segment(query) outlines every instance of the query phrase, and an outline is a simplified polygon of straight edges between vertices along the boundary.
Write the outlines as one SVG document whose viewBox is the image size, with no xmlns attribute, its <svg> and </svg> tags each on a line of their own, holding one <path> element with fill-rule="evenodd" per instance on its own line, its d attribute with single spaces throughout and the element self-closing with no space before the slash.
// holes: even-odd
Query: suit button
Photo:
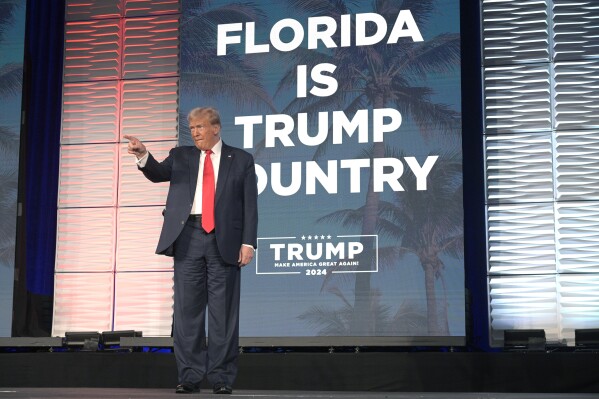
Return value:
<svg viewBox="0 0 599 399">
<path fill-rule="evenodd" d="M 181 224 L 185 224 L 185 222 L 183 221 L 181 221 Z"/>
</svg>

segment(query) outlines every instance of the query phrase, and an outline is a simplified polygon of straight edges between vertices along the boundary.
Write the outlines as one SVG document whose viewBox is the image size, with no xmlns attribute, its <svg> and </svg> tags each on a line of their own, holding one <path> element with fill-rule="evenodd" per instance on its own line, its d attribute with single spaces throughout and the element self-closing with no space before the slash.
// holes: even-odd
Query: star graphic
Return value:
<svg viewBox="0 0 599 399">
<path fill-rule="evenodd" d="M 331 235 L 327 235 L 327 239 L 331 239 Z"/>
<path fill-rule="evenodd" d="M 323 239 L 324 241 L 325 237 L 324 235 L 323 235 L 321 235 L 321 239 Z"/>
<path fill-rule="evenodd" d="M 306 239 L 306 236 L 304 235 L 302 235 L 301 239 L 304 240 Z"/>
<path fill-rule="evenodd" d="M 311 240 L 312 238 L 312 237 L 310 234 L 308 237 L 308 240 Z"/>
</svg>

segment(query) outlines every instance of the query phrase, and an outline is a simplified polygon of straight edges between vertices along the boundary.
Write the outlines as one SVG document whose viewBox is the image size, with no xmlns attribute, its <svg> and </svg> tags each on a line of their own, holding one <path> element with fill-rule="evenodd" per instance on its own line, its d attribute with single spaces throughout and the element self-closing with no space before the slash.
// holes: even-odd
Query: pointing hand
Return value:
<svg viewBox="0 0 599 399">
<path fill-rule="evenodd" d="M 123 138 L 129 140 L 128 147 L 127 146 L 128 152 L 129 154 L 133 154 L 134 155 L 139 159 L 143 157 L 147 152 L 145 145 L 138 139 L 136 137 L 128 135 L 124 135 Z"/>
</svg>

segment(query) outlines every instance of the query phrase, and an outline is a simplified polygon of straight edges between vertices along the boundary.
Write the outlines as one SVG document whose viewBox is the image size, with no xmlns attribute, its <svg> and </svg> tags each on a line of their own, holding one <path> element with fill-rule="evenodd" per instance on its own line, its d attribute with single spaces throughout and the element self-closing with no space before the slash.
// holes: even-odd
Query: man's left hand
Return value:
<svg viewBox="0 0 599 399">
<path fill-rule="evenodd" d="M 239 252 L 239 256 L 238 263 L 241 268 L 249 263 L 250 263 L 253 258 L 254 254 L 254 249 L 251 247 L 244 245 L 242 245 Z"/>
</svg>

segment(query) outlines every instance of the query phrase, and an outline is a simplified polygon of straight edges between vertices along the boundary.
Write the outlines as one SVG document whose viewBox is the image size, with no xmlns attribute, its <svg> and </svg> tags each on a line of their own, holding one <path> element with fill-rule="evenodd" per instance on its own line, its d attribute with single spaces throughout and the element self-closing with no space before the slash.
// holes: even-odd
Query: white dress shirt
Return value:
<svg viewBox="0 0 599 399">
<path fill-rule="evenodd" d="M 203 176 L 204 162 L 206 154 L 206 151 L 201 151 L 199 165 L 198 176 L 194 198 L 194 200 L 190 214 L 194 215 L 198 215 L 202 213 L 202 198 Z M 215 187 L 216 188 L 221 155 L 222 151 L 222 140 L 219 140 L 212 149 L 211 159 L 213 164 Z M 136 161 L 138 167 L 142 168 L 145 167 L 149 153 L 147 151 L 144 156 Z"/>
<path fill-rule="evenodd" d="M 202 196 L 203 178 L 204 162 L 206 155 L 206 151 L 201 151 L 200 161 L 198 173 L 198 176 L 194 198 L 194 200 L 190 214 L 202 214 Z M 216 187 L 220 162 L 221 155 L 222 151 L 222 140 L 219 140 L 212 149 L 213 153 L 210 155 L 212 162 L 214 173 L 215 191 Z"/>
</svg>

